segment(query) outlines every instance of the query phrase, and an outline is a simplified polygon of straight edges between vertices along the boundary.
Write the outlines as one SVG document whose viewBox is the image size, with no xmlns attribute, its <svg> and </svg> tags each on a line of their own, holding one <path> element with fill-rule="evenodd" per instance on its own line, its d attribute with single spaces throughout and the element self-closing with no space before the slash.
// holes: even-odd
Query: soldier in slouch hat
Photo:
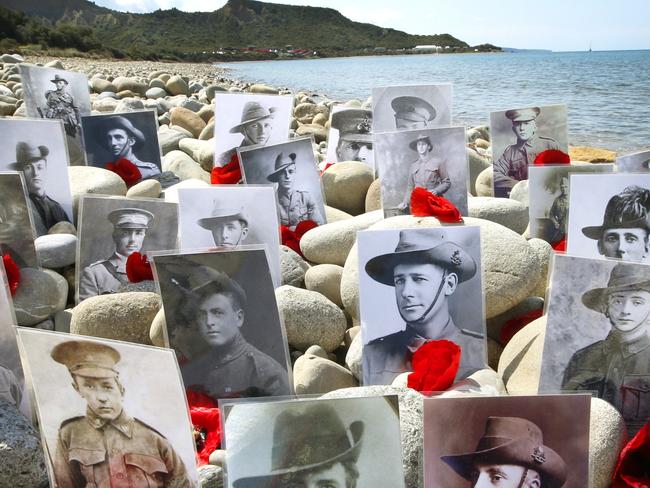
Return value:
<svg viewBox="0 0 650 488">
<path fill-rule="evenodd" d="M 369 110 L 357 109 L 347 109 L 336 112 L 332 116 L 331 126 L 339 131 L 339 136 L 336 149 L 337 162 L 348 161 L 358 161 L 373 165 L 372 138 L 372 112 Z"/>
</svg>

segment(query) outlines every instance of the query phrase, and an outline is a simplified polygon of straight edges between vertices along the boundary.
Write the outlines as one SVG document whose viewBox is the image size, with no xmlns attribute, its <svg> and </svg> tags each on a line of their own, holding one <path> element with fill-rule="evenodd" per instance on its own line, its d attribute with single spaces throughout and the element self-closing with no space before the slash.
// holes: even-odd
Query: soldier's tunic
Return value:
<svg viewBox="0 0 650 488">
<path fill-rule="evenodd" d="M 390 384 L 401 373 L 412 370 L 412 355 L 422 345 L 430 340 L 438 340 L 445 339 L 453 342 L 461 347 L 461 362 L 455 379 L 462 379 L 476 371 L 485 367 L 485 340 L 482 334 L 464 329 L 458 329 L 451 317 L 437 338 L 424 338 L 406 323 L 404 330 L 371 341 L 363 347 L 363 367 L 365 384 Z"/>
<path fill-rule="evenodd" d="M 80 275 L 79 288 L 79 300 L 83 300 L 92 296 L 115 293 L 121 285 L 129 282 L 126 272 L 126 263 L 127 257 L 115 253 L 109 259 L 93 263 L 84 269 Z"/>
<path fill-rule="evenodd" d="M 60 426 L 54 463 L 54 472 L 58 488 L 148 488 L 157 487 L 190 488 L 196 486 L 187 475 L 186 469 L 181 459 L 166 438 L 155 430 L 139 420 L 130 417 L 124 411 L 113 421 L 102 420 L 88 410 L 85 417 L 77 417 L 66 420 Z"/>
<path fill-rule="evenodd" d="M 515 144 L 510 145 L 506 148 L 501 156 L 493 165 L 493 174 L 495 194 L 496 197 L 508 197 L 513 186 L 519 181 L 528 179 L 528 166 L 533 164 L 537 156 L 542 152 L 546 150 L 558 150 L 559 146 L 557 142 L 551 138 L 536 135 L 525 141 L 519 141 Z"/>
<path fill-rule="evenodd" d="M 406 197 L 409 202 L 411 193 L 415 187 L 422 187 L 437 195 L 442 195 L 450 188 L 451 184 L 450 179 L 446 173 L 445 162 L 443 159 L 432 155 L 424 161 L 417 160 L 410 165 Z"/>
<path fill-rule="evenodd" d="M 607 401 L 619 410 L 631 431 L 636 432 L 650 419 L 650 335 L 646 335 L 633 342 L 624 342 L 617 331 L 612 331 L 607 337 L 576 352 L 572 357 L 565 371 L 562 386 L 566 390 L 583 390 L 596 391 L 599 397 Z"/>
<path fill-rule="evenodd" d="M 185 364 L 181 364 L 181 371 L 184 383 L 188 389 L 204 393 L 215 399 L 226 398 L 289 395 L 290 391 L 287 370 L 276 361 L 247 342 L 239 333 L 233 342 L 221 348 L 214 348 L 199 358 Z"/>
<path fill-rule="evenodd" d="M 278 192 L 278 199 L 280 210 L 280 223 L 290 228 L 294 228 L 299 222 L 306 220 L 311 220 L 320 225 L 325 223 L 317 204 L 310 194 L 306 191 L 295 190 L 289 194 Z"/>
<path fill-rule="evenodd" d="M 554 228 L 549 240 L 552 243 L 559 241 L 566 236 L 568 220 L 569 201 L 567 195 L 561 195 L 556 197 L 549 212 L 549 219 L 558 227 Z"/>
<path fill-rule="evenodd" d="M 154 163 L 141 161 L 133 155 L 127 159 L 135 165 L 138 169 L 141 175 L 141 180 L 147 179 L 160 174 L 161 172 L 160 168 Z"/>
<path fill-rule="evenodd" d="M 80 131 L 80 116 L 78 107 L 76 107 L 72 95 L 64 91 L 52 90 L 45 93 L 46 102 L 48 107 L 45 112 L 45 118 L 62 120 L 66 134 L 72 137 L 76 137 Z"/>
<path fill-rule="evenodd" d="M 39 236 L 46 234 L 51 227 L 55 224 L 62 221 L 70 222 L 70 220 L 60 204 L 46 195 L 40 197 L 34 194 L 29 194 L 29 201 L 34 223 L 36 234 Z"/>
</svg>

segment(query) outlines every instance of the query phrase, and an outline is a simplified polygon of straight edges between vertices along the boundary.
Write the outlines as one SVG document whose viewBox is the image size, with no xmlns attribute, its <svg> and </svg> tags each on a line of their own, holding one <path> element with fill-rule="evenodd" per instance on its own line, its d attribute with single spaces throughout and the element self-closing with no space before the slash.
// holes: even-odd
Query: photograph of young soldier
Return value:
<svg viewBox="0 0 650 488">
<path fill-rule="evenodd" d="M 38 267 L 38 262 L 34 245 L 35 236 L 31 221 L 26 187 L 22 173 L 10 172 L 0 172 L 0 255 L 9 254 L 19 267 Z"/>
<path fill-rule="evenodd" d="M 335 107 L 331 119 L 331 126 L 328 138 L 329 144 L 326 158 L 327 162 L 357 161 L 365 163 L 374 169 L 374 163 L 372 141 L 372 110 Z"/>
<path fill-rule="evenodd" d="M 234 403 L 226 407 L 226 441 L 237 442 L 237 447 L 228 452 L 226 463 L 231 477 L 228 486 L 234 488 L 368 488 L 377 486 L 404 487 L 404 482 L 399 444 L 398 409 L 395 397 L 368 397 L 364 398 L 329 399 L 249 404 Z M 243 414 L 247 414 L 249 425 L 244 425 Z M 255 433 L 254 439 L 243 437 Z"/>
<path fill-rule="evenodd" d="M 650 172 L 650 150 L 646 150 L 620 156 L 617 157 L 615 162 L 618 172 L 627 173 L 633 173 Z"/>
<path fill-rule="evenodd" d="M 550 106 L 548 107 L 534 107 L 508 110 L 504 112 L 491 112 L 491 129 L 495 159 L 493 167 L 493 174 L 494 196 L 499 197 L 508 197 L 511 190 L 517 182 L 528 179 L 528 167 L 534 163 L 536 157 L 545 150 L 560 150 L 568 154 L 566 112 L 566 106 Z M 512 132 L 515 136 L 515 142 L 512 141 Z"/>
<path fill-rule="evenodd" d="M 198 488 L 191 426 L 177 364 L 172 351 L 122 342 L 72 338 L 67 334 L 25 328 L 18 332 L 25 360 L 29 367 L 36 402 L 39 408 L 39 418 L 43 442 L 51 464 L 53 477 L 50 484 L 59 488 L 115 487 L 120 486 L 138 488 Z"/>
<path fill-rule="evenodd" d="M 444 84 L 428 85 L 394 86 L 373 88 L 372 100 L 373 104 L 373 132 L 379 132 L 422 129 L 437 127 L 445 127 L 451 125 L 452 86 L 449 82 Z"/>
<path fill-rule="evenodd" d="M 455 343 L 462 349 L 457 379 L 465 378 L 485 365 L 485 343 L 482 313 L 481 279 L 478 228 L 467 227 L 455 229 L 423 228 L 394 231 L 368 231 L 358 233 L 360 263 L 365 271 L 360 280 L 360 297 L 363 340 L 363 384 L 391 384 L 397 375 L 411 370 L 412 354 L 427 341 L 444 339 Z M 376 255 L 377 242 L 385 249 L 388 242 L 394 242 L 395 237 L 399 237 L 393 251 Z M 457 303 L 475 303 L 474 310 L 466 310 L 460 322 L 454 316 L 460 316 Z M 395 306 L 403 324 L 396 332 L 396 324 L 389 323 L 395 316 Z M 391 288 L 393 303 L 383 287 Z M 455 243 L 456 238 L 468 243 L 465 247 Z M 369 282 L 368 278 L 383 286 L 378 288 Z M 476 277 L 471 286 L 467 283 Z M 451 303 L 452 297 L 457 304 Z"/>
<path fill-rule="evenodd" d="M 171 347 L 176 351 L 185 385 L 191 390 L 203 393 L 214 399 L 287 395 L 291 393 L 287 359 L 277 306 L 274 299 L 274 291 L 264 251 L 258 249 L 181 255 L 167 255 L 153 256 L 166 317 L 168 335 Z"/>
<path fill-rule="evenodd" d="M 136 199 L 97 197 L 84 197 L 81 204 L 80 223 L 78 301 L 94 296 L 115 293 L 130 283 L 126 269 L 128 257 L 135 252 L 143 254 L 149 251 L 175 249 L 177 240 L 178 224 L 177 204 L 168 202 L 140 200 Z"/>
<path fill-rule="evenodd" d="M 587 394 L 576 395 L 506 396 L 426 399 L 424 403 L 424 458 L 431 461 L 425 463 L 425 488 L 583 488 L 589 484 L 589 417 L 591 397 Z"/>
</svg>

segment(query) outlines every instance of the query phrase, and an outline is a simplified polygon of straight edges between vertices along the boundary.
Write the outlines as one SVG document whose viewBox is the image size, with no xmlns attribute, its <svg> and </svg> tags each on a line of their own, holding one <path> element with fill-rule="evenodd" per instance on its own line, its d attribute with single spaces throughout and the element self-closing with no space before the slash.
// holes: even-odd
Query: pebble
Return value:
<svg viewBox="0 0 650 488">
<path fill-rule="evenodd" d="M 53 271 L 47 269 L 21 268 L 20 284 L 16 293 L 13 297 L 13 302 L 18 326 L 33 326 L 45 320 L 59 311 L 65 309 L 68 293 L 68 284 L 64 277 Z"/>
<path fill-rule="evenodd" d="M 356 336 L 360 333 L 361 329 L 361 327 L 357 325 L 346 330 L 344 340 L 346 347 L 349 347 Z"/>
<path fill-rule="evenodd" d="M 357 333 L 349 344 L 349 348 L 345 357 L 345 363 L 348 369 L 351 371 L 355 378 L 361 382 L 363 378 L 362 369 L 362 357 L 363 343 L 361 334 Z"/>
<path fill-rule="evenodd" d="M 616 465 L 618 455 L 627 442 L 628 438 L 625 423 L 619 412 L 607 402 L 598 398 L 592 398 L 590 413 L 589 458 L 590 471 L 589 488 L 609 488 Z"/>
<path fill-rule="evenodd" d="M 366 194 L 365 201 L 365 212 L 369 212 L 382 209 L 381 192 L 381 182 L 379 178 L 376 178 L 369 187 Z"/>
<path fill-rule="evenodd" d="M 200 488 L 224 488 L 224 475 L 223 470 L 220 466 L 216 466 L 209 464 L 200 466 L 197 469 L 199 480 L 199 484 Z"/>
<path fill-rule="evenodd" d="M 322 126 L 318 124 L 305 124 L 298 127 L 295 133 L 300 136 L 313 135 L 316 143 L 319 143 L 327 140 L 328 134 L 328 130 Z"/>
<path fill-rule="evenodd" d="M 159 181 L 154 179 L 147 179 L 138 183 L 127 190 L 126 196 L 130 198 L 137 198 L 141 197 L 158 198 L 162 191 L 162 187 Z"/>
<path fill-rule="evenodd" d="M 365 209 L 365 200 L 368 189 L 374 180 L 374 175 L 372 169 L 367 165 L 360 162 L 349 161 L 347 162 L 339 162 L 330 167 L 323 173 L 321 178 L 326 200 L 329 205 L 353 215 L 358 215 L 364 213 Z"/>
<path fill-rule="evenodd" d="M 114 195 L 122 196 L 126 195 L 127 187 L 123 180 L 116 173 L 100 168 L 89 166 L 68 166 L 68 174 L 70 186 L 73 199 L 73 209 L 76 216 L 80 197 L 86 194 L 91 194 Z"/>
<path fill-rule="evenodd" d="M 189 95 L 189 88 L 187 84 L 181 76 L 175 75 L 172 76 L 166 81 L 165 86 L 166 91 L 171 95 Z"/>
<path fill-rule="evenodd" d="M 190 132 L 193 138 L 198 138 L 201 132 L 206 127 L 206 122 L 193 111 L 182 107 L 173 107 L 170 111 L 171 123 L 176 126 L 181 127 Z"/>
<path fill-rule="evenodd" d="M 526 298 L 522 301 L 510 309 L 498 315 L 487 320 L 486 325 L 487 332 L 489 337 L 498 340 L 503 326 L 511 319 L 522 316 L 533 311 L 543 311 L 544 305 L 544 299 L 537 296 L 532 296 Z"/>
<path fill-rule="evenodd" d="M 198 162 L 205 171 L 210 172 L 215 164 L 213 164 L 214 158 L 214 140 L 200 140 L 193 138 L 183 138 L 179 143 L 179 149 L 191 156 L 194 160 Z"/>
<path fill-rule="evenodd" d="M 72 314 L 72 309 L 66 309 L 56 313 L 54 316 L 54 331 L 61 332 L 70 333 L 70 325 Z"/>
<path fill-rule="evenodd" d="M 478 153 L 470 148 L 467 148 L 468 161 L 469 165 L 469 171 L 470 193 L 473 195 L 484 196 L 480 194 L 477 188 L 479 184 L 478 178 L 480 174 L 488 168 L 492 168 L 488 159 Z M 488 197 L 492 195 L 484 195 Z"/>
<path fill-rule="evenodd" d="M 477 196 L 490 197 L 494 196 L 492 179 L 493 175 L 492 167 L 490 166 L 479 173 L 476 179 L 475 186 L 475 193 Z"/>
<path fill-rule="evenodd" d="M 147 85 L 133 78 L 121 76 L 117 76 L 112 82 L 116 90 L 116 92 L 129 91 L 133 92 L 134 94 L 145 95 L 147 89 Z M 106 89 L 101 91 L 107 91 Z"/>
<path fill-rule="evenodd" d="M 48 234 L 69 234 L 76 235 L 77 232 L 75 227 L 72 223 L 65 221 L 60 221 L 55 224 L 48 230 Z"/>
<path fill-rule="evenodd" d="M 180 141 L 188 136 L 184 133 L 176 130 L 168 129 L 164 130 L 160 129 L 158 133 L 158 136 L 161 147 L 162 153 L 164 155 L 174 150 L 178 150 Z"/>
<path fill-rule="evenodd" d="M 280 260 L 281 282 L 282 285 L 288 285 L 300 288 L 304 285 L 305 275 L 310 266 L 300 255 L 287 246 L 281 245 L 280 248 Z"/>
<path fill-rule="evenodd" d="M 214 136 L 214 130 L 215 124 L 213 120 L 209 121 L 199 135 L 198 139 L 201 140 L 205 140 L 212 139 Z"/>
<path fill-rule="evenodd" d="M 520 234 L 523 233 L 528 225 L 529 217 L 529 211 L 527 206 L 515 200 L 502 198 L 484 197 L 473 197 L 468 199 L 468 216 L 488 220 L 502 225 Z"/>
<path fill-rule="evenodd" d="M 46 268 L 61 268 L 75 263 L 76 256 L 77 236 L 66 233 L 56 233 L 43 235 L 35 239 L 34 243 L 37 255 L 40 265 Z"/>
<path fill-rule="evenodd" d="M 262 84 L 253 84 L 252 86 L 251 84 L 249 91 L 252 93 L 266 94 L 270 94 L 277 95 L 279 92 L 279 90 L 275 88 Z"/>
<path fill-rule="evenodd" d="M 593 147 L 579 146 L 569 146 L 569 154 L 573 164 L 574 160 L 591 163 L 615 162 L 617 154 L 615 151 Z"/>
<path fill-rule="evenodd" d="M 317 292 L 323 295 L 338 306 L 343 307 L 340 294 L 340 285 L 343 269 L 341 266 L 330 264 L 321 264 L 308 268 L 304 276 L 305 288 L 308 290 Z"/>
<path fill-rule="evenodd" d="M 151 87 L 146 91 L 145 96 L 149 99 L 153 99 L 164 98 L 167 94 L 167 93 L 164 88 L 155 86 L 154 86 L 152 87 Z"/>
<path fill-rule="evenodd" d="M 149 332 L 149 337 L 151 341 L 154 346 L 163 347 L 168 347 L 166 343 L 166 322 L 164 313 L 164 309 L 161 307 L 154 317 L 151 324 Z"/>
<path fill-rule="evenodd" d="M 115 108 L 116 113 L 139 111 L 143 110 L 145 107 L 143 102 L 141 99 L 130 96 L 125 96 L 127 97 L 122 97 Z"/>
<path fill-rule="evenodd" d="M 90 82 L 92 89 L 97 93 L 108 92 L 117 93 L 118 89 L 113 83 L 105 79 L 99 78 L 91 78 Z"/>
<path fill-rule="evenodd" d="M 92 106 L 93 110 L 105 113 L 109 113 L 114 112 L 118 104 L 117 100 L 111 97 L 105 97 L 96 99 L 92 102 Z"/>
<path fill-rule="evenodd" d="M 325 209 L 326 219 L 327 223 L 330 223 L 343 220 L 349 219 L 353 217 L 353 216 L 343 211 L 327 205 L 325 205 Z"/>
<path fill-rule="evenodd" d="M 22 63 L 24 62 L 24 58 L 19 54 L 3 54 L 0 58 L 0 62 L 8 64 L 13 64 Z"/>
<path fill-rule="evenodd" d="M 342 366 L 330 360 L 315 355 L 311 355 L 304 354 L 297 359 L 293 368 L 293 381 L 296 394 L 324 394 L 338 389 L 358 386 L 358 383 L 350 371 Z"/>
<path fill-rule="evenodd" d="M 513 187 L 509 196 L 510 199 L 515 200 L 521 203 L 527 207 L 529 207 L 529 180 L 523 180 L 516 183 Z"/>
<path fill-rule="evenodd" d="M 216 466 L 224 467 L 226 462 L 226 451 L 223 449 L 217 449 L 210 454 L 209 459 L 209 464 Z"/>
<path fill-rule="evenodd" d="M 536 394 L 538 389 L 546 324 L 546 316 L 542 316 L 528 324 L 517 333 L 504 348 L 498 364 L 498 371 L 510 395 L 527 394 Z"/>
<path fill-rule="evenodd" d="M 163 156 L 162 165 L 162 169 L 165 171 L 173 171 L 181 180 L 198 179 L 210 184 L 210 173 L 204 171 L 200 165 L 184 152 L 179 150 L 173 150 Z"/>
<path fill-rule="evenodd" d="M 554 252 L 552 246 L 547 241 L 537 238 L 533 238 L 528 240 L 529 245 L 536 256 L 540 267 L 540 275 L 536 287 L 530 292 L 533 296 L 545 298 L 548 283 L 550 262 Z"/>
</svg>

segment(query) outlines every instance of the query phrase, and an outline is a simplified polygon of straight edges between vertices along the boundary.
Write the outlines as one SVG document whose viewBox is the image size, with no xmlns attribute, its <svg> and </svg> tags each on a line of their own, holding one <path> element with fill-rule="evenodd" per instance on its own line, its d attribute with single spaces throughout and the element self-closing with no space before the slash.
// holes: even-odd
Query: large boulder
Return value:
<svg viewBox="0 0 650 488">
<path fill-rule="evenodd" d="M 163 156 L 162 165 L 163 171 L 171 171 L 175 174 L 182 180 L 196 179 L 201 180 L 207 183 L 211 182 L 210 173 L 204 171 L 199 164 L 183 151 L 177 150 L 173 150 Z"/>
<path fill-rule="evenodd" d="M 606 401 L 598 398 L 591 398 L 590 424 L 589 453 L 590 474 L 589 488 L 609 488 L 618 457 L 621 450 L 627 442 L 627 430 L 623 419 L 618 411 Z"/>
<path fill-rule="evenodd" d="M 193 138 L 197 139 L 206 125 L 206 122 L 198 115 L 194 112 L 184 107 L 173 107 L 170 111 L 170 119 L 172 124 L 187 130 L 192 134 Z"/>
<path fill-rule="evenodd" d="M 381 182 L 379 177 L 372 182 L 367 191 L 365 201 L 365 212 L 369 212 L 382 209 L 381 190 Z"/>
<path fill-rule="evenodd" d="M 46 268 L 61 268 L 75 263 L 76 256 L 77 236 L 66 233 L 56 233 L 43 235 L 37 238 L 34 242 L 40 265 Z"/>
<path fill-rule="evenodd" d="M 536 394 L 538 390 L 547 317 L 545 315 L 528 324 L 515 334 L 505 347 L 501 355 L 498 366 L 498 372 L 502 379 L 509 394 Z"/>
<path fill-rule="evenodd" d="M 47 319 L 65 308 L 68 295 L 68 283 L 64 277 L 53 271 L 47 269 L 21 268 L 20 284 L 16 293 L 12 299 L 18 325 L 25 326 L 33 326 Z"/>
<path fill-rule="evenodd" d="M 76 215 L 80 198 L 86 194 L 94 194 L 123 196 L 127 193 L 127 188 L 123 179 L 115 173 L 105 169 L 88 166 L 69 166 L 68 171 L 69 182 L 73 200 L 73 207 Z"/>
<path fill-rule="evenodd" d="M 171 95 L 189 95 L 189 89 L 188 85 L 184 79 L 181 76 L 175 75 L 172 76 L 166 81 L 165 86 L 166 91 Z"/>
<path fill-rule="evenodd" d="M 321 178 L 325 194 L 325 199 L 329 205 L 344 211 L 352 215 L 357 215 L 364 213 L 366 196 L 368 189 L 373 182 L 374 176 L 372 169 L 367 165 L 360 162 L 349 161 L 347 162 L 340 162 L 330 167 L 323 173 Z"/>
<path fill-rule="evenodd" d="M 295 390 L 297 394 L 321 394 L 344 388 L 359 386 L 357 381 L 349 370 L 330 360 L 311 354 L 304 354 L 297 359 L 294 365 L 293 372 L 293 381 Z"/>
<path fill-rule="evenodd" d="M 487 197 L 473 197 L 468 199 L 468 216 L 491 221 L 502 225 L 520 234 L 523 233 L 528 225 L 529 215 L 528 207 L 518 201 L 511 199 Z"/>
<path fill-rule="evenodd" d="M 306 289 L 312 291 L 319 292 L 339 307 L 343 307 L 340 294 L 340 285 L 343 269 L 341 266 L 330 264 L 321 264 L 309 268 L 306 272 L 304 278 Z"/>
<path fill-rule="evenodd" d="M 281 282 L 282 285 L 290 285 L 296 287 L 301 287 L 304 285 L 305 275 L 310 266 L 301 256 L 287 246 L 281 245 L 280 248 L 280 260 Z"/>
</svg>

